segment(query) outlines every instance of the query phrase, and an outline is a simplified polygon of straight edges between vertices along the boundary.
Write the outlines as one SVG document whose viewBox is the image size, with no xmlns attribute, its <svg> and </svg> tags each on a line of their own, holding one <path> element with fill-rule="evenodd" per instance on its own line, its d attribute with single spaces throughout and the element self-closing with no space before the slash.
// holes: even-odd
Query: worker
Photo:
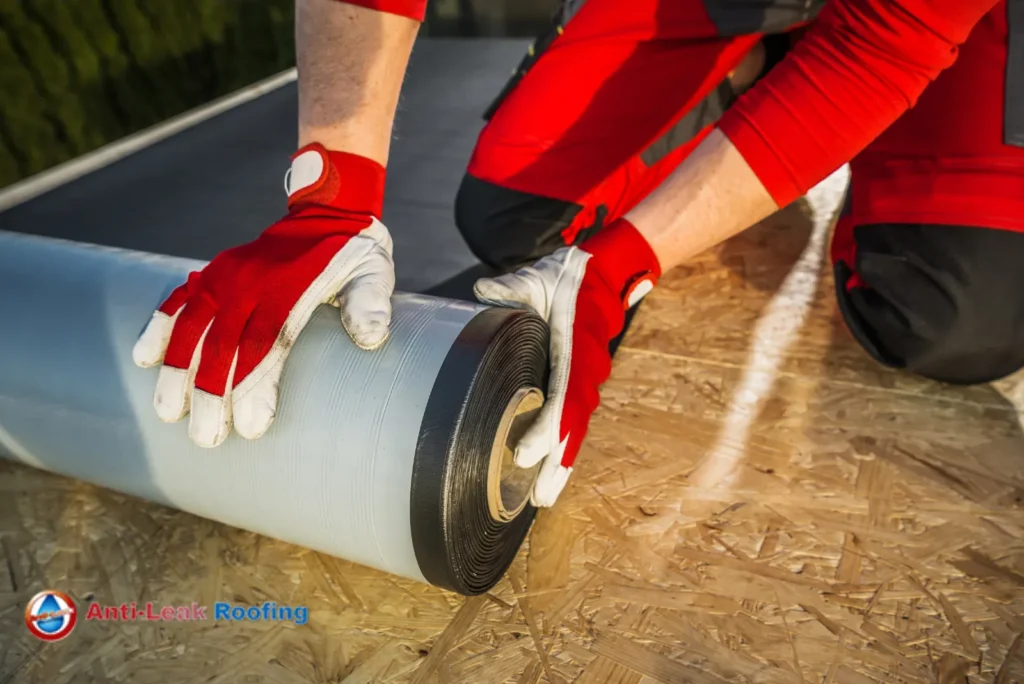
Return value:
<svg viewBox="0 0 1024 684">
<path fill-rule="evenodd" d="M 479 258 L 507 273 L 478 281 L 474 291 L 484 303 L 533 309 L 551 325 L 551 380 L 542 414 L 516 447 L 516 462 L 525 468 L 543 461 L 531 498 L 536 505 L 552 506 L 568 480 L 611 363 L 609 343 L 622 331 L 626 313 L 656 286 L 662 273 L 747 228 L 796 199 L 843 164 L 851 161 L 851 190 L 831 245 L 839 308 L 853 336 L 877 361 L 942 381 L 974 384 L 1002 377 L 1024 364 L 1024 0 L 593 0 L 568 3 L 552 34 L 535 45 L 490 113 L 456 200 L 456 223 Z M 267 432 L 278 409 L 278 388 L 289 351 L 318 304 L 334 304 L 351 339 L 370 354 L 387 340 L 395 278 L 391 238 L 381 219 L 390 137 L 400 86 L 424 9 L 424 0 L 296 0 L 299 95 L 298 148 L 286 178 L 289 212 L 254 241 L 225 251 L 173 292 L 155 313 L 133 350 L 137 365 L 161 366 L 153 401 L 160 419 L 177 422 L 190 412 L 189 436 L 200 446 L 215 447 L 233 430 L 251 440 Z"/>
</svg>

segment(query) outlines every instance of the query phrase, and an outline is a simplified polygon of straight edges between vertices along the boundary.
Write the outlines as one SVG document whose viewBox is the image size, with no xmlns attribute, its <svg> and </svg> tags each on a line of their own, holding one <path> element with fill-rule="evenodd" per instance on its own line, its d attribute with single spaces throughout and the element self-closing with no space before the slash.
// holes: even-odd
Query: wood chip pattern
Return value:
<svg viewBox="0 0 1024 684">
<path fill-rule="evenodd" d="M 555 510 L 543 511 L 512 571 L 488 596 L 469 599 L 77 482 L 5 463 L 0 464 L 0 684 L 29 682 L 426 683 L 642 682 L 871 684 L 1024 682 L 1024 375 L 984 387 L 952 388 L 877 366 L 852 342 L 836 312 L 820 214 L 813 201 L 794 206 L 667 276 L 645 303 L 618 356 L 571 483 Z M 309 606 L 309 623 L 80 623 L 71 637 L 53 645 L 36 641 L 22 625 L 25 602 L 43 587 L 64 590 L 80 602 L 237 603 Z"/>
</svg>

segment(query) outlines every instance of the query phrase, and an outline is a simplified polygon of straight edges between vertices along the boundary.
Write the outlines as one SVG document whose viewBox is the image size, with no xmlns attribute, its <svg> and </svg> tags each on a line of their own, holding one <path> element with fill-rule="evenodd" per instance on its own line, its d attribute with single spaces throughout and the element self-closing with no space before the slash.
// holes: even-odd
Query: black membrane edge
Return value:
<svg viewBox="0 0 1024 684">
<path fill-rule="evenodd" d="M 499 581 L 515 557 L 537 512 L 529 503 L 511 522 L 501 523 L 491 520 L 486 502 L 486 482 L 491 445 L 505 407 L 519 388 L 533 386 L 546 389 L 548 328 L 535 313 L 497 308 L 484 310 L 471 319 L 452 344 L 436 377 L 421 423 L 412 473 L 411 498 L 411 526 L 413 547 L 420 570 L 429 583 L 467 596 L 485 593 Z"/>
</svg>

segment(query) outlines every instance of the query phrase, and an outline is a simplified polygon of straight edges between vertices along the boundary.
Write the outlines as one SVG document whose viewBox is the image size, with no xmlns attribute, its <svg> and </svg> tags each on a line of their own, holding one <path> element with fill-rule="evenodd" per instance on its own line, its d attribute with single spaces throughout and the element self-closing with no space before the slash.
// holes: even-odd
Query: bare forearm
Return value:
<svg viewBox="0 0 1024 684">
<path fill-rule="evenodd" d="M 663 183 L 625 216 L 650 243 L 664 272 L 755 224 L 778 209 L 772 198 L 748 164 L 724 134 L 715 129 Z"/>
<path fill-rule="evenodd" d="M 296 0 L 296 48 L 299 88 L 299 146 L 317 141 L 330 149 L 358 154 L 386 165 L 395 111 L 402 81 L 420 23 L 410 18 L 332 0 Z"/>
<path fill-rule="evenodd" d="M 652 244 L 664 271 L 743 230 L 799 196 L 857 154 L 911 106 L 927 85 L 955 60 L 957 49 L 980 18 L 996 4 L 996 0 L 834 0 L 824 8 L 810 31 L 783 60 L 723 115 L 716 129 L 664 183 L 626 216 Z"/>
</svg>

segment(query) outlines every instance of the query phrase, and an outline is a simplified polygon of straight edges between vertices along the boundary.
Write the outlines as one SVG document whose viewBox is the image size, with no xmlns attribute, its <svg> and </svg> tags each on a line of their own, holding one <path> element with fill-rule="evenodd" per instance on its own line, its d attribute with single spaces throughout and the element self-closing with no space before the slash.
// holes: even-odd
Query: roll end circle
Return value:
<svg viewBox="0 0 1024 684">
<path fill-rule="evenodd" d="M 487 489 L 488 508 L 492 519 L 498 522 L 508 522 L 514 519 L 528 503 L 531 491 L 540 469 L 540 462 L 531 468 L 520 468 L 514 463 L 515 446 L 536 419 L 544 402 L 543 393 L 536 387 L 519 388 L 507 405 L 501 419 L 490 454 Z"/>
<path fill-rule="evenodd" d="M 489 501 L 489 477 L 495 443 L 516 442 L 511 426 L 507 437 L 500 425 L 510 405 L 522 405 L 529 390 L 548 386 L 549 329 L 545 321 L 532 312 L 498 307 L 484 309 L 471 319 L 455 339 L 437 375 L 422 418 L 413 467 L 410 500 L 410 521 L 414 551 L 422 576 L 431 584 L 469 596 L 487 592 L 499 581 L 515 558 L 537 512 L 527 499 L 517 514 L 506 521 L 492 517 Z M 506 513 L 514 509 L 515 495 L 510 495 Z"/>
</svg>

